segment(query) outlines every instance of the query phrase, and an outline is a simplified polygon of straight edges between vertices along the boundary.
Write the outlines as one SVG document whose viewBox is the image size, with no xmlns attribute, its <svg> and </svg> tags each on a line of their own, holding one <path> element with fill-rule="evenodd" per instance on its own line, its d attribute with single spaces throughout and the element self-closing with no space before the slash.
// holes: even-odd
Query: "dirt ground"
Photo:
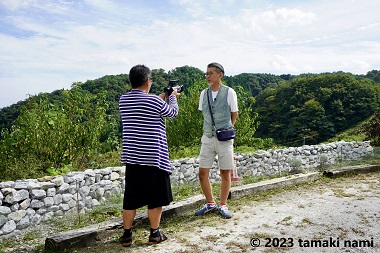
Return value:
<svg viewBox="0 0 380 253">
<path fill-rule="evenodd" d="M 81 253 L 94 252 L 112 253 L 118 252 L 242 252 L 380 252 L 380 172 L 326 180 L 322 180 L 318 182 L 256 197 L 230 201 L 229 206 L 234 215 L 230 220 L 223 219 L 217 214 L 210 214 L 204 217 L 195 217 L 192 213 L 177 217 L 178 221 L 173 225 L 173 221 L 163 221 L 161 228 L 167 235 L 169 239 L 163 243 L 153 246 L 146 245 L 148 232 L 136 234 L 133 245 L 129 248 L 124 248 L 116 241 L 122 231 L 111 231 L 94 246 L 72 251 Z"/>
<path fill-rule="evenodd" d="M 198 217 L 192 212 L 182 215 L 163 219 L 160 226 L 169 239 L 159 245 L 147 246 L 149 224 L 145 223 L 134 225 L 134 241 L 131 247 L 127 248 L 122 247 L 118 240 L 122 233 L 122 229 L 114 229 L 101 234 L 99 241 L 85 248 L 68 249 L 64 252 L 86 253 L 155 252 L 173 253 L 222 252 L 290 252 L 294 253 L 303 252 L 380 252 L 380 172 L 371 173 L 321 180 L 308 184 L 282 189 L 237 200 L 229 200 L 229 208 L 234 213 L 231 219 L 223 219 L 216 213 Z M 0 252 L 27 252 L 40 253 L 44 250 L 28 250 L 24 249 L 0 249 Z M 41 237 L 41 244 L 45 239 Z M 46 230 L 42 228 L 41 233 Z"/>
</svg>

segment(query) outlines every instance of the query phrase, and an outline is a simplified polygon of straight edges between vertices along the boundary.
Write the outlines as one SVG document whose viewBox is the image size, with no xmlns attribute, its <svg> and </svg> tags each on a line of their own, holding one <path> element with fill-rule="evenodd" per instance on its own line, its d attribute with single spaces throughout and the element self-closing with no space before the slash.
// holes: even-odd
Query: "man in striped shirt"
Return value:
<svg viewBox="0 0 380 253">
<path fill-rule="evenodd" d="M 133 89 L 120 97 L 119 104 L 119 109 L 121 117 L 123 133 L 122 136 L 122 145 L 121 162 L 126 165 L 125 180 L 125 188 L 123 206 L 123 217 L 124 233 L 120 240 L 123 246 L 130 246 L 132 243 L 132 224 L 136 214 L 136 209 L 147 205 L 151 231 L 148 242 L 150 244 L 154 244 L 159 243 L 167 239 L 165 235 L 159 228 L 162 211 L 162 206 L 169 205 L 173 199 L 171 190 L 170 179 L 171 170 L 169 157 L 164 118 L 176 118 L 178 114 L 178 108 L 177 99 L 179 94 L 175 89 L 168 98 L 164 93 L 159 95 L 160 96 L 148 94 L 152 84 L 151 71 L 148 67 L 142 65 L 136 65 L 129 71 L 129 80 Z M 164 102 L 168 99 L 169 103 Z"/>
</svg>

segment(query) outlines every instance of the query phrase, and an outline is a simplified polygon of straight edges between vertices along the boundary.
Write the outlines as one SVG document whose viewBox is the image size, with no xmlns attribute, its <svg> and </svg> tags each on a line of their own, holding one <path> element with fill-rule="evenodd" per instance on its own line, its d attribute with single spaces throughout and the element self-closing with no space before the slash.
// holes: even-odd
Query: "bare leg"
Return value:
<svg viewBox="0 0 380 253">
<path fill-rule="evenodd" d="M 162 207 L 156 207 L 158 208 L 148 209 L 148 217 L 150 222 L 150 226 L 152 229 L 156 229 L 159 228 L 162 212 Z"/>
<path fill-rule="evenodd" d="M 136 214 L 136 210 L 123 210 L 123 221 L 124 229 L 131 229 L 134 219 L 134 218 Z"/>
<path fill-rule="evenodd" d="M 214 202 L 214 200 L 212 192 L 212 186 L 209 179 L 209 168 L 200 168 L 199 171 L 199 177 L 201 188 L 205 196 L 207 202 Z"/>
<path fill-rule="evenodd" d="M 220 199 L 220 203 L 222 204 L 226 204 L 231 185 L 230 170 L 220 170 L 221 182 Z"/>
</svg>

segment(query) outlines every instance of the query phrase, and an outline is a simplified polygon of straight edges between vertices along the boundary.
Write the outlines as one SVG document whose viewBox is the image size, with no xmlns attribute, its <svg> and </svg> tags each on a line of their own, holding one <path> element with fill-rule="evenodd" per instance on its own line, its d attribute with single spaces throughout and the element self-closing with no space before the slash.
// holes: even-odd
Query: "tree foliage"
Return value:
<svg viewBox="0 0 380 253">
<path fill-rule="evenodd" d="M 78 86 L 69 91 L 63 91 L 61 103 L 55 104 L 51 104 L 47 98 L 43 95 L 29 100 L 27 106 L 21 110 L 20 115 L 10 130 L 3 131 L 0 143 L 0 168 L 2 179 L 13 178 L 27 178 L 33 176 L 40 176 L 45 174 L 48 168 L 59 168 L 65 165 L 72 164 L 75 168 L 79 169 L 84 166 L 91 151 L 96 150 L 100 143 L 99 139 L 105 128 L 107 121 L 105 96 L 95 96 L 86 91 L 81 90 Z"/>
<path fill-rule="evenodd" d="M 51 93 L 42 93 L 0 110 L 0 180 L 6 179 L 32 177 L 45 174 L 49 168 L 57 168 L 70 165 L 77 169 L 84 168 L 90 153 L 103 154 L 120 149 L 121 139 L 121 123 L 118 107 L 119 97 L 129 90 L 130 86 L 127 74 L 105 76 L 98 79 L 73 83 L 71 90 L 58 90 Z M 234 76 L 224 76 L 223 83 L 237 91 L 239 108 L 239 116 L 235 126 L 237 133 L 234 146 L 264 148 L 273 143 L 290 146 L 299 146 L 306 140 L 306 144 L 315 144 L 328 140 L 332 137 L 366 119 L 379 110 L 380 78 L 380 71 L 373 70 L 364 75 L 353 75 L 349 73 L 340 72 L 317 74 L 286 75 L 256 74 L 244 73 Z M 203 71 L 189 66 L 182 66 L 166 72 L 162 69 L 152 69 L 153 85 L 150 92 L 159 95 L 172 79 L 178 79 L 185 88 L 179 99 L 179 115 L 176 120 L 166 120 L 169 149 L 179 150 L 200 145 L 203 125 L 202 113 L 198 109 L 200 91 L 207 87 Z M 377 129 L 377 113 L 372 121 L 363 130 L 376 146 L 379 135 Z"/>
<path fill-rule="evenodd" d="M 277 76 L 270 74 L 257 74 L 247 73 L 243 73 L 235 76 L 228 76 L 224 77 L 224 81 L 231 87 L 242 86 L 245 91 L 249 92 L 252 96 L 256 96 L 260 93 L 267 88 L 276 88 L 284 79 L 278 76 Z"/>
<path fill-rule="evenodd" d="M 368 123 L 364 124 L 363 131 L 364 133 L 368 138 L 371 141 L 371 145 L 376 146 L 380 146 L 380 113 L 378 112 L 376 112 L 371 118 Z"/>
<path fill-rule="evenodd" d="M 235 145 L 238 146 L 242 145 L 253 146 L 255 145 L 255 140 L 254 135 L 258 126 L 257 118 L 258 114 L 253 111 L 253 106 L 255 102 L 254 97 L 241 86 L 236 86 L 234 89 L 236 92 L 238 100 L 238 105 L 239 109 L 238 118 L 235 125 L 236 130 L 237 134 L 237 137 L 234 142 Z"/>
<path fill-rule="evenodd" d="M 181 94 L 178 100 L 179 109 L 179 113 L 177 119 L 166 120 L 168 145 L 172 149 L 178 149 L 195 145 L 199 145 L 203 127 L 203 120 L 202 113 L 198 109 L 200 92 L 208 85 L 204 82 L 197 82 L 192 86 L 188 88 L 187 93 Z"/>
<path fill-rule="evenodd" d="M 342 131 L 372 115 L 379 108 L 379 94 L 374 87 L 374 83 L 367 79 L 357 80 L 352 75 L 344 74 L 323 74 L 319 75 L 311 75 L 307 77 L 298 78 L 288 82 L 281 83 L 278 88 L 267 89 L 260 93 L 256 98 L 255 110 L 259 115 L 258 119 L 260 124 L 256 133 L 258 137 L 271 137 L 280 142 L 290 145 L 300 144 L 304 138 L 308 138 L 309 143 L 313 144 L 321 142 L 330 138 Z"/>
</svg>

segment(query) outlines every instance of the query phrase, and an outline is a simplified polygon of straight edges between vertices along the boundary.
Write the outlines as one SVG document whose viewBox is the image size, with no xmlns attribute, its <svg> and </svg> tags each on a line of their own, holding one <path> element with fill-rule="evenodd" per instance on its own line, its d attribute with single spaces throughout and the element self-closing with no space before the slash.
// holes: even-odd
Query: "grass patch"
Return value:
<svg viewBox="0 0 380 253">
<path fill-rule="evenodd" d="M 173 183 L 172 186 L 172 192 L 173 198 L 175 201 L 182 200 L 195 195 L 203 193 L 202 192 L 200 188 L 199 185 L 195 184 L 185 184 Z"/>
<path fill-rule="evenodd" d="M 200 151 L 200 145 L 195 145 L 197 146 L 193 146 L 187 147 L 183 146 L 174 148 L 169 148 L 169 153 L 171 161 L 172 160 L 176 160 L 184 158 L 189 158 L 196 157 L 199 155 Z"/>
<path fill-rule="evenodd" d="M 308 224 L 314 224 L 309 220 L 311 219 L 305 218 L 304 219 L 303 217 L 302 222 Z"/>
<path fill-rule="evenodd" d="M 337 189 L 335 190 L 334 191 L 335 195 L 341 197 L 351 197 L 355 196 L 355 194 L 345 193 L 343 189 Z"/>
</svg>

